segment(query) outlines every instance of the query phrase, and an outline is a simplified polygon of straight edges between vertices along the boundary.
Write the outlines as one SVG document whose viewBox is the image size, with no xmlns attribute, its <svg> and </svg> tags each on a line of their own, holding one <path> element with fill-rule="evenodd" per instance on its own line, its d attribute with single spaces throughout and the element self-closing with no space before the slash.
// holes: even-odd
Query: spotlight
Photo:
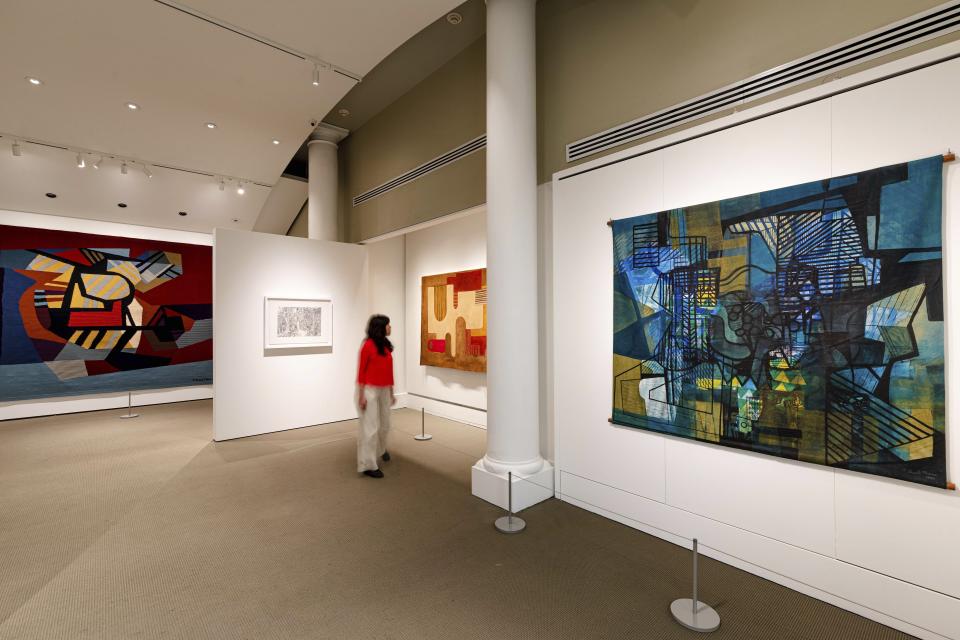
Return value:
<svg viewBox="0 0 960 640">
<path fill-rule="evenodd" d="M 104 159 L 101 155 L 101 157 L 99 157 L 97 161 L 92 165 L 95 170 L 99 170 Z"/>
<path fill-rule="evenodd" d="M 273 139 L 272 142 L 272 144 L 277 145 L 281 144 L 279 143 L 281 142 L 277 139 Z"/>
<path fill-rule="evenodd" d="M 35 86 L 39 86 L 43 84 L 43 81 L 38 78 L 29 76 L 28 75 L 25 79 L 31 84 Z"/>
<path fill-rule="evenodd" d="M 313 73 L 312 83 L 315 87 L 320 85 L 320 70 L 319 66 L 315 64 L 314 66 Z"/>
<path fill-rule="evenodd" d="M 85 168 L 86 164 L 85 159 L 83 155 L 78 153 L 76 157 L 77 165 L 78 168 Z"/>
<path fill-rule="evenodd" d="M 240 195 L 244 195 L 245 193 L 245 189 L 243 185 L 243 182 L 238 181 L 237 194 Z"/>
<path fill-rule="evenodd" d="M 222 176 L 220 179 L 219 177 L 219 191 L 221 191 L 221 192 L 225 190 L 225 180 Z"/>
<path fill-rule="evenodd" d="M 145 175 L 148 179 L 153 177 L 153 175 L 149 168 L 145 163 L 142 168 L 143 171 Z"/>
<path fill-rule="evenodd" d="M 22 156 L 21 146 L 19 141 L 15 140 L 12 144 L 12 154 L 14 157 L 18 157 Z"/>
<path fill-rule="evenodd" d="M 135 111 L 139 109 L 139 105 L 135 103 L 131 102 L 127 102 L 126 105 L 128 109 Z"/>
<path fill-rule="evenodd" d="M 214 129 L 217 127 L 216 123 L 212 122 L 208 122 L 204 125 L 209 129 Z"/>
<path fill-rule="evenodd" d="M 127 165 L 126 161 L 122 161 L 121 166 L 121 170 L 120 168 L 121 175 L 127 175 L 128 172 Z"/>
</svg>

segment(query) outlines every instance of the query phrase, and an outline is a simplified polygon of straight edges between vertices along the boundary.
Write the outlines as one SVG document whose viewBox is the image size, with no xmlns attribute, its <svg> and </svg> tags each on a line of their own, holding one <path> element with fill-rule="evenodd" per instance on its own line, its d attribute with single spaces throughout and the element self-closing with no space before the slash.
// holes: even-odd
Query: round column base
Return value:
<svg viewBox="0 0 960 640">
<path fill-rule="evenodd" d="M 431 440 L 433 436 L 429 434 L 419 434 L 414 436 L 414 439 L 418 441 L 426 441 Z"/>
<path fill-rule="evenodd" d="M 692 599 L 688 598 L 674 600 L 669 607 L 673 617 L 679 624 L 690 630 L 705 633 L 715 631 L 720 625 L 720 618 L 718 613 L 708 605 L 701 601 L 697 601 L 697 610 L 694 612 Z"/>
<path fill-rule="evenodd" d="M 119 416 L 121 419 L 125 419 L 138 418 L 140 414 L 134 413 L 130 413 Z"/>
</svg>

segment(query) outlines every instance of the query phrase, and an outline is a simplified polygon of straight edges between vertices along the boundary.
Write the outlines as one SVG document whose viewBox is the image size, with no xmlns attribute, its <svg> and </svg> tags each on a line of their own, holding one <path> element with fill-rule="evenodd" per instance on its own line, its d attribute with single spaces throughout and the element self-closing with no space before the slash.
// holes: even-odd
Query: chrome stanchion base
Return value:
<svg viewBox="0 0 960 640">
<path fill-rule="evenodd" d="M 673 617 L 679 624 L 686 628 L 694 631 L 706 633 L 714 631 L 720 626 L 720 618 L 718 613 L 711 607 L 700 600 L 697 604 L 697 609 L 694 613 L 692 598 L 681 598 L 673 601 L 670 606 L 670 610 Z"/>
<path fill-rule="evenodd" d="M 120 416 L 121 419 L 125 419 L 136 418 L 140 416 L 140 414 L 136 413 L 129 413 Z"/>
<path fill-rule="evenodd" d="M 431 440 L 433 436 L 429 434 L 420 434 L 414 436 L 414 439 L 418 441 L 426 441 Z"/>
<path fill-rule="evenodd" d="M 526 524 L 524 520 L 514 515 L 509 515 L 498 518 L 494 523 L 497 530 L 503 533 L 511 534 L 520 532 L 525 529 Z"/>
</svg>

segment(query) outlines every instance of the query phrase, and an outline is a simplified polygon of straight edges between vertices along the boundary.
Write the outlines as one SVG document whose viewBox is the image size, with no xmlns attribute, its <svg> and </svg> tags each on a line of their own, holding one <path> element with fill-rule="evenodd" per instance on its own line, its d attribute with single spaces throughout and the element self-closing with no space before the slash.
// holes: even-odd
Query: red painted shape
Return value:
<svg viewBox="0 0 960 640">
<path fill-rule="evenodd" d="M 119 370 L 115 367 L 102 360 L 89 360 L 84 362 L 85 367 L 89 376 L 97 375 L 115 372 Z"/>
<path fill-rule="evenodd" d="M 432 352 L 441 353 L 445 353 L 446 349 L 446 340 L 438 340 L 434 339 L 432 340 L 428 340 L 428 351 Z"/>
<path fill-rule="evenodd" d="M 86 311 L 74 311 L 70 313 L 68 321 L 68 327 L 118 327 L 122 326 L 122 309 L 119 301 L 115 301 L 110 310 Z"/>
<path fill-rule="evenodd" d="M 487 336 L 470 336 L 469 341 L 469 350 L 472 356 L 483 356 L 486 354 L 487 340 Z"/>
<path fill-rule="evenodd" d="M 91 265 L 90 261 L 77 249 L 69 249 L 63 251 L 55 252 L 55 255 L 62 260 L 82 265 Z"/>
<path fill-rule="evenodd" d="M 453 277 L 454 290 L 456 294 L 463 291 L 474 291 L 482 288 L 482 269 L 459 272 Z"/>
</svg>

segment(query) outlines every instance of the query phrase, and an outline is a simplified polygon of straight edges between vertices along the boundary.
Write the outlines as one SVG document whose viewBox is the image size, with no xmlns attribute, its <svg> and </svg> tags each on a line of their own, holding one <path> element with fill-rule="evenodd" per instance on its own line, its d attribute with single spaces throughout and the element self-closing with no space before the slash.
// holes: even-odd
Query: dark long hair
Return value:
<svg viewBox="0 0 960 640">
<path fill-rule="evenodd" d="M 390 321 L 389 317 L 378 314 L 373 316 L 369 319 L 366 331 L 367 337 L 372 340 L 377 348 L 378 352 L 381 356 L 386 355 L 386 350 L 393 351 L 393 346 L 386 334 L 386 328 Z"/>
</svg>

